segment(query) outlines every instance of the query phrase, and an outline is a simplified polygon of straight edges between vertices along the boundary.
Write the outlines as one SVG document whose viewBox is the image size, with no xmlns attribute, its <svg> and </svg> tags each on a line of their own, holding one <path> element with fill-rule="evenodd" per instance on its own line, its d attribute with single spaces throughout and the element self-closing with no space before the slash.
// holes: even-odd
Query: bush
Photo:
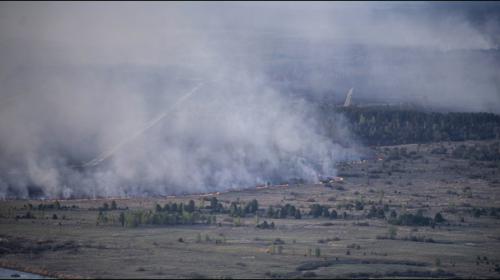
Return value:
<svg viewBox="0 0 500 280">
<path fill-rule="evenodd" d="M 319 247 L 316 247 L 314 252 L 315 256 L 316 257 L 320 257 L 321 255 L 321 251 Z"/>
<path fill-rule="evenodd" d="M 260 229 L 274 229 L 275 227 L 274 222 L 269 223 L 266 221 L 262 222 L 261 224 L 257 224 L 256 227 Z"/>
<path fill-rule="evenodd" d="M 236 202 L 231 202 L 229 209 L 229 215 L 232 217 L 240 217 L 244 216 L 244 213 L 240 205 Z"/>
<path fill-rule="evenodd" d="M 364 202 L 362 201 L 356 200 L 355 203 L 355 209 L 358 210 L 363 210 L 364 208 Z"/>
<path fill-rule="evenodd" d="M 301 219 L 302 217 L 301 211 L 298 209 L 297 208 L 295 215 L 295 219 Z"/>
<path fill-rule="evenodd" d="M 155 209 L 156 212 L 162 212 L 163 211 L 162 207 L 158 204 L 156 204 Z"/>
<path fill-rule="evenodd" d="M 187 205 L 185 205 L 183 210 L 188 213 L 192 213 L 194 212 L 196 207 L 195 206 L 195 202 L 192 200 L 190 200 Z"/>
<path fill-rule="evenodd" d="M 282 239 L 278 238 L 276 238 L 272 243 L 272 244 L 277 245 L 284 245 L 285 243 Z"/>
<path fill-rule="evenodd" d="M 434 222 L 437 223 L 442 223 L 446 221 L 443 217 L 441 213 L 439 212 L 435 215 L 434 220 Z"/>
<path fill-rule="evenodd" d="M 395 210 L 391 210 L 390 215 L 389 214 L 390 219 L 396 219 L 397 218 L 397 214 Z"/>
<path fill-rule="evenodd" d="M 125 227 L 125 216 L 123 212 L 121 212 L 119 216 L 119 221 L 122 227 Z"/>
<path fill-rule="evenodd" d="M 397 227 L 393 226 L 390 226 L 388 230 L 388 235 L 390 239 L 395 239 L 397 235 Z"/>
<path fill-rule="evenodd" d="M 278 245 L 277 248 L 277 252 L 278 254 L 282 254 L 283 250 L 283 246 L 282 245 Z"/>
<path fill-rule="evenodd" d="M 338 215 L 337 210 L 336 212 L 333 208 L 330 213 L 330 219 L 337 219 Z"/>
</svg>

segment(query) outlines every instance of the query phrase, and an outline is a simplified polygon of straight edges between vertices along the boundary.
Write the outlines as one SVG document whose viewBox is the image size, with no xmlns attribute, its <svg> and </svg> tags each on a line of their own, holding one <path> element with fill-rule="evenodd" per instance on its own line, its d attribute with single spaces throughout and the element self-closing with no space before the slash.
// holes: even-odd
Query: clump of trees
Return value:
<svg viewBox="0 0 500 280">
<path fill-rule="evenodd" d="M 469 213 L 473 216 L 477 218 L 478 218 L 481 216 L 489 216 L 497 218 L 500 218 L 500 207 L 493 207 L 485 208 L 477 207 L 473 207 L 473 208 L 468 210 Z"/>
<path fill-rule="evenodd" d="M 51 203 L 43 204 L 45 203 L 40 203 L 37 208 L 37 209 L 41 211 L 46 210 L 61 210 L 61 205 L 57 199 L 55 202 Z"/>
<path fill-rule="evenodd" d="M 105 202 L 101 206 L 96 209 L 97 208 L 90 208 L 87 210 L 96 210 L 100 212 L 110 211 L 119 210 L 127 210 L 128 208 L 129 207 L 119 208 L 115 200 L 112 200 L 111 203 Z"/>
<path fill-rule="evenodd" d="M 394 216 L 391 211 L 391 216 L 388 221 L 389 223 L 394 225 L 411 226 L 434 226 L 435 224 L 442 223 L 446 221 L 443 217 L 441 213 L 437 213 L 434 218 L 427 217 L 423 215 L 423 211 L 419 210 L 416 214 L 404 213 L 398 216 Z"/>
<path fill-rule="evenodd" d="M 210 203 L 210 205 L 206 208 L 210 209 L 210 212 L 214 214 L 217 213 L 224 213 L 225 211 L 224 207 L 222 203 L 218 201 L 218 199 L 214 196 L 209 199 Z"/>
<path fill-rule="evenodd" d="M 27 211 L 25 214 L 21 215 L 16 215 L 15 219 L 17 220 L 20 219 L 36 219 L 36 217 L 31 211 Z"/>
<path fill-rule="evenodd" d="M 385 219 L 385 209 L 389 208 L 387 207 L 377 207 L 374 205 L 372 205 L 369 211 L 366 216 L 368 218 L 374 218 Z"/>
<path fill-rule="evenodd" d="M 243 203 L 237 202 L 231 202 L 230 206 L 229 207 L 229 215 L 233 217 L 244 217 L 248 214 L 256 214 L 259 208 L 258 200 L 254 199 L 244 205 L 241 204 Z"/>
<path fill-rule="evenodd" d="M 406 213 L 401 215 L 397 218 L 395 219 L 390 219 L 389 222 L 390 224 L 408 226 L 427 226 L 431 225 L 432 221 L 432 219 L 419 214 L 415 215 L 410 213 Z"/>
<path fill-rule="evenodd" d="M 300 210 L 293 205 L 287 203 L 284 206 L 280 205 L 273 207 L 274 206 L 269 206 L 266 212 L 266 216 L 269 218 L 282 219 L 291 218 L 300 219 L 302 218 L 302 214 Z"/>
<path fill-rule="evenodd" d="M 322 217 L 326 218 L 335 219 L 338 217 L 338 212 L 333 209 L 330 211 L 328 206 L 326 206 L 318 204 L 313 204 L 311 205 L 310 206 L 310 210 L 309 215 L 315 218 Z"/>
<path fill-rule="evenodd" d="M 158 204 L 156 205 L 154 210 L 129 210 L 121 212 L 118 217 L 118 223 L 124 227 L 137 227 L 143 225 L 189 225 L 201 223 L 202 224 L 216 224 L 216 216 L 202 213 L 201 209 L 196 206 L 194 201 L 190 200 L 187 204 L 179 203 L 181 204 L 173 203 L 166 204 L 163 208 Z M 97 224 L 115 223 L 115 216 L 108 216 L 106 211 L 99 211 L 97 219 Z"/>
<path fill-rule="evenodd" d="M 50 210 L 63 210 L 76 209 L 79 207 L 75 205 L 69 206 L 61 205 L 59 201 L 57 200 L 52 203 L 41 203 L 36 206 L 38 207 L 35 207 L 31 204 L 30 203 L 24 206 L 26 208 L 30 210 L 37 210 L 41 211 Z"/>
<path fill-rule="evenodd" d="M 137 227 L 141 225 L 190 225 L 199 223 L 206 224 L 211 224 L 216 223 L 216 217 L 211 215 L 207 215 L 196 212 L 169 213 L 163 212 L 154 212 L 150 210 L 146 211 L 142 210 L 134 210 L 132 211 L 127 211 L 120 214 L 119 220 L 121 225 L 125 227 Z"/>
<path fill-rule="evenodd" d="M 198 208 L 193 200 L 191 200 L 186 204 L 182 203 L 182 202 L 178 204 L 178 203 L 175 202 L 166 204 L 162 207 L 158 203 L 155 207 L 155 211 L 158 213 L 178 214 L 189 213 L 198 212 L 202 211 Z"/>
</svg>

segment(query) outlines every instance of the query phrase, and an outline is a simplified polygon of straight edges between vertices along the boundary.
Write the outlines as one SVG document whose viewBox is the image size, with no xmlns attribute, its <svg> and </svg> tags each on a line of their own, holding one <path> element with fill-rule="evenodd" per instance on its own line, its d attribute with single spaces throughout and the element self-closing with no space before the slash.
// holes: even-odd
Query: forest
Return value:
<svg viewBox="0 0 500 280">
<path fill-rule="evenodd" d="M 395 145 L 414 143 L 425 143 L 443 141 L 456 141 L 500 139 L 500 116 L 492 113 L 451 112 L 441 113 L 395 106 L 350 107 L 334 108 L 330 105 L 325 104 L 320 106 L 321 117 L 328 136 L 335 138 L 335 134 L 342 122 L 337 122 L 341 118 L 347 120 L 347 126 L 350 132 L 356 135 L 362 143 L 370 146 Z"/>
</svg>

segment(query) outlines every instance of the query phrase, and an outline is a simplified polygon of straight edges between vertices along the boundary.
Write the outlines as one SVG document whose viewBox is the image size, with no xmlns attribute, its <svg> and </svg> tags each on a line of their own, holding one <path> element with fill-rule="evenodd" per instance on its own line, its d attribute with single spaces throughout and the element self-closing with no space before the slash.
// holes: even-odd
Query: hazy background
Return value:
<svg viewBox="0 0 500 280">
<path fill-rule="evenodd" d="M 315 179 L 335 174 L 334 163 L 341 159 L 357 157 L 353 151 L 324 137 L 314 115 L 314 104 L 318 102 L 342 103 L 348 88 L 355 87 L 353 101 L 359 104 L 412 102 L 437 110 L 500 112 L 500 5 L 493 2 L 467 3 L 239 3 L 78 3 L 21 3 L 1 2 L 0 8 L 0 196 L 25 196 L 42 193 L 46 196 L 147 195 L 217 190 L 296 178 Z M 348 143 L 355 141 L 346 131 L 339 131 L 337 135 Z M 112 154 L 93 166 L 81 166 L 105 154 Z M 165 117 L 143 133 L 139 133 L 163 113 Z"/>
</svg>

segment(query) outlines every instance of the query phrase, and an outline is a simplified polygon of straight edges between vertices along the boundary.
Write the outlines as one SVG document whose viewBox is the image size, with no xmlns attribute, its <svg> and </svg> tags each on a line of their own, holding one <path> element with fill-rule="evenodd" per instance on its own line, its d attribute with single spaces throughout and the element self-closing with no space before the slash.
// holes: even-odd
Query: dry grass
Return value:
<svg viewBox="0 0 500 280">
<path fill-rule="evenodd" d="M 29 253 L 25 251 L 0 254 L 0 266 L 58 278 L 89 277 L 181 278 L 202 277 L 214 278 L 227 277 L 237 278 L 307 277 L 476 277 L 496 278 L 495 265 L 500 263 L 500 219 L 490 216 L 473 217 L 469 211 L 474 207 L 500 207 L 500 188 L 496 182 L 500 181 L 499 170 L 484 171 L 484 165 L 429 153 L 437 144 L 423 145 L 405 145 L 409 152 L 419 150 L 419 158 L 405 158 L 395 161 L 380 160 L 343 164 L 339 172 L 352 175 L 339 184 L 342 188 L 328 188 L 321 184 L 286 186 L 236 191 L 218 194 L 219 200 L 226 201 L 257 199 L 264 210 L 270 205 L 291 203 L 304 211 L 313 203 L 329 205 L 341 215 L 345 210 L 349 218 L 332 220 L 324 218 L 315 219 L 304 216 L 301 220 L 260 218 L 276 224 L 276 230 L 263 230 L 255 228 L 255 217 L 241 218 L 241 226 L 236 227 L 226 215 L 218 215 L 217 220 L 221 225 L 165 226 L 140 227 L 135 229 L 123 228 L 116 224 L 96 225 L 97 212 L 86 209 L 97 208 L 112 199 L 62 201 L 63 206 L 77 205 L 78 209 L 59 211 L 33 211 L 39 218 L 14 220 L 14 216 L 26 213 L 23 207 L 28 201 L 0 201 L 0 235 L 26 240 L 25 245 L 50 240 L 55 244 L 74 244 L 78 248 L 65 248 Z M 440 211 L 448 221 L 435 227 L 418 227 L 398 226 L 396 239 L 380 239 L 376 236 L 387 236 L 390 226 L 385 219 L 369 219 L 365 217 L 371 203 L 378 205 L 380 201 L 399 213 L 424 210 L 424 215 L 431 217 Z M 134 209 L 153 209 L 156 203 L 162 205 L 170 201 L 185 202 L 192 199 L 201 206 L 204 196 L 192 196 L 131 199 L 116 199 L 118 206 Z M 336 209 L 341 205 L 352 203 L 360 199 L 367 204 L 364 210 Z M 270 254 L 270 246 L 278 238 L 284 242 L 281 254 Z M 436 242 L 412 242 L 411 236 L 425 237 Z M 321 248 L 321 258 L 307 255 L 317 247 Z M 65 220 L 49 218 L 55 213 L 58 217 L 67 216 Z M 383 158 L 384 147 L 377 150 Z M 481 178 L 468 176 L 481 173 Z M 30 201 L 34 206 L 41 201 Z M 113 211 L 111 215 L 118 215 L 119 211 Z M 200 233 L 202 242 L 196 239 Z M 204 240 L 207 234 L 210 241 Z"/>
</svg>

